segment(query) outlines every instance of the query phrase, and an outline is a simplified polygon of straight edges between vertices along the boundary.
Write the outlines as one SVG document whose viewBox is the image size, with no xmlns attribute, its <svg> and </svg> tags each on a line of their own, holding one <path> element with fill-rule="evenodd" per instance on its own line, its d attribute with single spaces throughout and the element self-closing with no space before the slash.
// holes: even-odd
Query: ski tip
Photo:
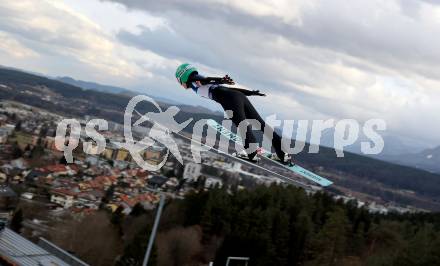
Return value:
<svg viewBox="0 0 440 266">
<path fill-rule="evenodd" d="M 334 182 L 328 180 L 321 183 L 323 184 L 320 184 L 324 187 L 328 187 L 332 185 L 333 183 Z"/>
</svg>

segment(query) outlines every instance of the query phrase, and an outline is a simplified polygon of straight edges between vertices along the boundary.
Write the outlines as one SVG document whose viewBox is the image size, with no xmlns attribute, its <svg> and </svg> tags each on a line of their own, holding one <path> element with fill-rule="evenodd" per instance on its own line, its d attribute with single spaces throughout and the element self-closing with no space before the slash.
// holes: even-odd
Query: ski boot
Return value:
<svg viewBox="0 0 440 266">
<path fill-rule="evenodd" d="M 294 165 L 292 156 L 288 154 L 285 154 L 285 157 L 281 160 L 276 154 L 276 153 L 269 152 L 263 149 L 264 148 L 260 148 L 257 150 L 257 154 L 260 156 L 262 156 L 275 161 L 289 167 Z"/>
<path fill-rule="evenodd" d="M 231 154 L 236 157 L 244 160 L 249 161 L 253 163 L 258 163 L 259 161 L 258 157 L 256 156 L 252 159 L 251 160 L 245 150 L 240 150 L 239 152 L 235 152 Z"/>
</svg>

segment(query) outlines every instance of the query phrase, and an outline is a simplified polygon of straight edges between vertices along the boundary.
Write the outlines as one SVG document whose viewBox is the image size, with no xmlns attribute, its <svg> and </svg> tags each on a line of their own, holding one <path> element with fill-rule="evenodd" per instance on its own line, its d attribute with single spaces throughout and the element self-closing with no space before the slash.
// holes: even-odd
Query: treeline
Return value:
<svg viewBox="0 0 440 266">
<path fill-rule="evenodd" d="M 228 256 L 250 257 L 249 265 L 440 265 L 440 214 L 382 215 L 374 215 L 362 208 L 357 208 L 355 202 L 345 203 L 333 200 L 328 194 L 320 193 L 308 197 L 302 189 L 276 186 L 266 187 L 262 186 L 252 190 L 244 190 L 232 192 L 217 188 L 207 192 L 194 193 L 180 201 L 173 201 L 166 206 L 160 227 L 160 233 L 156 242 L 154 260 L 157 265 L 205 265 L 210 261 L 214 261 L 214 265 L 224 265 Z M 148 222 L 130 242 L 126 244 L 124 253 L 119 259 L 117 265 L 141 265 L 151 222 Z"/>
<path fill-rule="evenodd" d="M 348 152 L 344 152 L 345 156 L 337 159 L 334 149 L 326 147 L 320 146 L 319 153 L 312 154 L 307 152 L 309 145 L 307 144 L 303 152 L 294 157 L 299 161 L 314 166 L 321 166 L 327 169 L 335 170 L 368 180 L 379 182 L 393 188 L 411 190 L 420 194 L 434 198 L 438 198 L 440 194 L 440 174 L 436 174 L 426 171 L 387 162 Z"/>
</svg>

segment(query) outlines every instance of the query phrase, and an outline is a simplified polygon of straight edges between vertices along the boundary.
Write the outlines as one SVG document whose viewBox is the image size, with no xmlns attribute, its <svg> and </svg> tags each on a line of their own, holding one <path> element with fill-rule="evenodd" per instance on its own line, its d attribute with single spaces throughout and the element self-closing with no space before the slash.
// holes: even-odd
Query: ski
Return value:
<svg viewBox="0 0 440 266">
<path fill-rule="evenodd" d="M 244 159 L 230 154 L 222 151 L 213 147 L 200 142 L 186 136 L 180 133 L 176 133 L 172 133 L 183 138 L 191 142 L 197 143 L 199 145 L 207 148 L 211 151 L 215 153 L 220 154 L 234 160 L 249 166 L 251 166 L 267 173 L 271 174 L 277 178 L 295 186 L 304 188 L 305 189 L 309 188 L 309 186 L 308 185 L 293 179 L 285 176 L 276 172 L 259 165 L 255 162 L 251 161 L 248 159 Z"/>
<path fill-rule="evenodd" d="M 266 151 L 258 153 L 259 158 L 261 158 L 266 161 L 270 162 L 286 169 L 304 178 L 320 185 L 324 187 L 330 186 L 333 182 L 310 171 L 306 169 L 295 163 L 284 164 L 278 161 L 271 158 L 272 154 Z M 207 124 L 218 132 L 225 137 L 238 144 L 243 145 L 242 138 L 229 130 L 225 128 L 213 119 L 208 119 Z"/>
<path fill-rule="evenodd" d="M 265 152 L 258 154 L 263 160 L 266 160 L 285 168 L 303 177 L 320 185 L 324 187 L 329 186 L 334 183 L 333 182 L 310 171 L 302 167 L 295 163 L 284 164 L 278 161 L 271 158 L 269 157 L 273 154 L 270 153 Z"/>
<path fill-rule="evenodd" d="M 259 165 L 255 162 L 248 159 L 241 158 L 215 148 L 211 146 L 193 139 L 181 133 L 171 132 L 176 136 L 180 137 L 190 142 L 196 143 L 198 145 L 202 146 L 206 148 L 210 151 L 227 157 L 231 159 L 252 167 L 256 168 L 262 171 L 272 175 L 277 178 L 289 184 L 306 189 L 310 189 L 310 186 L 299 181 L 285 176 L 276 172 Z M 144 116 L 136 110 L 135 111 L 140 117 Z M 156 121 L 153 122 L 160 125 L 165 128 L 167 128 Z"/>
</svg>

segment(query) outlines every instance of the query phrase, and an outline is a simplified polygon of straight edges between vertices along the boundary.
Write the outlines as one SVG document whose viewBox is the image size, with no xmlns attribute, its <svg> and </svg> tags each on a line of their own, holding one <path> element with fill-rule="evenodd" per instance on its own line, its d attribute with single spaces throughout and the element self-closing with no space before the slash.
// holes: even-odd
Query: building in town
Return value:
<svg viewBox="0 0 440 266">
<path fill-rule="evenodd" d="M 50 201 L 63 207 L 64 208 L 68 208 L 72 207 L 74 203 L 75 195 L 74 193 L 68 190 L 64 189 L 54 189 L 50 192 L 51 196 Z"/>
<path fill-rule="evenodd" d="M 157 175 L 153 175 L 147 182 L 148 186 L 154 189 L 160 188 L 161 187 L 167 182 L 168 178 L 165 176 Z"/>
<path fill-rule="evenodd" d="M 201 170 L 202 166 L 201 164 L 191 163 L 191 162 L 186 164 L 184 169 L 183 178 L 188 180 L 191 181 L 197 181 L 201 174 Z"/>
</svg>

